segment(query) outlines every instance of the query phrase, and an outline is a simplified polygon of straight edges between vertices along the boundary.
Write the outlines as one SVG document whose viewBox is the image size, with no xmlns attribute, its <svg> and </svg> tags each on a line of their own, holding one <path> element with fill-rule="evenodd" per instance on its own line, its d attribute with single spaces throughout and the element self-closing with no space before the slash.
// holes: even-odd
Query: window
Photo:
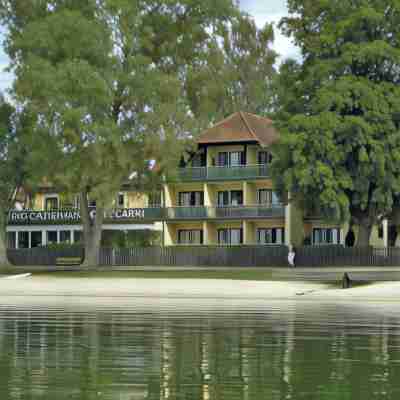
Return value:
<svg viewBox="0 0 400 400">
<path fill-rule="evenodd" d="M 29 232 L 25 231 L 22 231 L 18 232 L 18 248 L 29 248 Z"/>
<path fill-rule="evenodd" d="M 71 232 L 69 231 L 60 231 L 60 243 L 71 243 Z"/>
<path fill-rule="evenodd" d="M 267 244 L 274 244 L 279 245 L 284 243 L 284 228 L 260 228 L 258 229 L 257 230 L 257 243 L 262 245 Z"/>
<path fill-rule="evenodd" d="M 379 239 L 383 239 L 384 235 L 384 228 L 382 223 L 378 228 L 378 237 Z"/>
<path fill-rule="evenodd" d="M 123 208 L 125 205 L 125 194 L 123 193 L 119 193 L 117 199 L 117 205 L 119 208 Z"/>
<path fill-rule="evenodd" d="M 231 195 L 230 204 L 233 206 L 238 206 L 243 204 L 243 192 L 241 191 L 231 191 L 230 194 Z"/>
<path fill-rule="evenodd" d="M 230 156 L 229 165 L 234 166 L 239 166 L 244 164 L 244 152 L 233 152 L 229 153 Z"/>
<path fill-rule="evenodd" d="M 218 205 L 219 207 L 230 206 L 236 206 L 243 205 L 243 191 L 222 191 L 218 192 Z"/>
<path fill-rule="evenodd" d="M 77 196 L 76 194 L 74 201 L 74 205 L 76 209 L 80 209 L 80 199 L 81 197 L 79 193 Z"/>
<path fill-rule="evenodd" d="M 268 151 L 259 151 L 258 154 L 258 164 L 270 164 L 272 161 L 272 154 Z"/>
<path fill-rule="evenodd" d="M 237 245 L 242 244 L 243 240 L 243 230 L 240 228 L 227 228 L 223 229 L 219 229 L 218 232 L 218 243 L 221 245 Z"/>
<path fill-rule="evenodd" d="M 81 231 L 76 230 L 73 232 L 74 238 L 74 242 L 77 243 L 82 243 L 83 239 L 83 232 Z"/>
<path fill-rule="evenodd" d="M 47 211 L 54 210 L 58 209 L 58 198 L 57 196 L 53 196 L 51 197 L 46 197 L 45 200 L 45 210 Z"/>
<path fill-rule="evenodd" d="M 162 205 L 162 196 L 160 191 L 157 191 L 149 193 L 148 198 L 148 207 L 161 207 Z"/>
<path fill-rule="evenodd" d="M 179 206 L 187 206 L 185 207 L 192 206 L 203 206 L 204 204 L 204 193 L 202 192 L 179 192 L 178 199 Z"/>
<path fill-rule="evenodd" d="M 191 166 L 194 167 L 202 167 L 206 165 L 206 157 L 205 153 L 199 153 L 195 155 L 194 155 L 191 161 Z"/>
<path fill-rule="evenodd" d="M 227 166 L 229 163 L 228 153 L 226 152 L 221 152 L 219 153 L 218 154 L 218 166 Z"/>
<path fill-rule="evenodd" d="M 245 163 L 245 153 L 241 151 L 237 151 L 239 152 L 219 152 L 218 155 L 218 166 L 237 166 L 244 165 Z"/>
<path fill-rule="evenodd" d="M 50 244 L 57 243 L 57 231 L 48 231 L 46 232 L 47 236 L 47 241 L 46 239 L 47 244 Z"/>
<path fill-rule="evenodd" d="M 16 232 L 7 232 L 7 244 L 8 248 L 13 249 L 17 248 L 16 247 Z"/>
<path fill-rule="evenodd" d="M 280 205 L 280 202 L 278 197 L 276 193 L 270 189 L 259 189 L 257 192 L 257 203 L 260 205 L 264 205 L 273 206 Z"/>
<path fill-rule="evenodd" d="M 336 228 L 317 228 L 313 229 L 313 244 L 315 245 L 328 244 L 340 244 L 340 229 Z"/>
<path fill-rule="evenodd" d="M 199 244 L 203 244 L 203 231 L 201 230 L 178 230 L 178 244 L 194 244 L 192 245 Z"/>
<path fill-rule="evenodd" d="M 42 246 L 42 232 L 40 231 L 35 231 L 31 232 L 31 247 L 33 248 L 37 247 Z"/>
</svg>

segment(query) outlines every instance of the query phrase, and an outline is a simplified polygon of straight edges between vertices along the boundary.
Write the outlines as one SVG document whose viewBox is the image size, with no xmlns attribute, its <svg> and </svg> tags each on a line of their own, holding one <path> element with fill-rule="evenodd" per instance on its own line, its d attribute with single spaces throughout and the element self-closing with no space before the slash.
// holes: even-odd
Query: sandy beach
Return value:
<svg viewBox="0 0 400 400">
<path fill-rule="evenodd" d="M 175 279 L 99 278 L 95 277 L 83 278 L 48 276 L 33 276 L 22 277 L 18 279 L 8 279 L 0 278 L 0 297 L 79 297 L 102 298 L 127 298 L 131 297 L 156 298 L 218 299 L 247 300 L 258 300 L 279 299 L 283 300 L 350 301 L 387 301 L 396 302 L 400 300 L 400 282 L 382 282 L 346 289 L 342 289 L 337 286 L 328 284 L 296 281 L 297 282 L 275 281 L 248 281 L 217 279 Z"/>
</svg>

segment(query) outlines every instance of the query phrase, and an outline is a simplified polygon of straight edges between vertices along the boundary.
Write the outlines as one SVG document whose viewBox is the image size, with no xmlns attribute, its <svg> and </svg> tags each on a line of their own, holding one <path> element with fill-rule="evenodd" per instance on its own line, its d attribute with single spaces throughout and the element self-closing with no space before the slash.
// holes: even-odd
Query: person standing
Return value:
<svg viewBox="0 0 400 400">
<path fill-rule="evenodd" d="M 295 251 L 293 246 L 291 245 L 289 245 L 288 260 L 289 266 L 294 268 L 295 266 Z"/>
</svg>

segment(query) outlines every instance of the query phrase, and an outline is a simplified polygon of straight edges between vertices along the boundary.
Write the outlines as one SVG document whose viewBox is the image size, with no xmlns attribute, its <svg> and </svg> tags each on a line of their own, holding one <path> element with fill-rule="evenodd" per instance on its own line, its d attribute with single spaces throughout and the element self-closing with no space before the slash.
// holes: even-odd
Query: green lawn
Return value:
<svg viewBox="0 0 400 400">
<path fill-rule="evenodd" d="M 119 278 L 117 279 L 130 278 L 171 279 L 220 279 L 243 280 L 258 280 L 256 281 L 272 280 L 272 270 L 253 270 L 245 271 L 241 270 L 219 271 L 208 271 L 204 270 L 190 271 L 178 271 L 174 270 L 172 271 L 113 271 L 107 272 L 94 271 L 50 272 L 34 272 L 34 276 L 49 276 L 75 278 Z"/>
</svg>

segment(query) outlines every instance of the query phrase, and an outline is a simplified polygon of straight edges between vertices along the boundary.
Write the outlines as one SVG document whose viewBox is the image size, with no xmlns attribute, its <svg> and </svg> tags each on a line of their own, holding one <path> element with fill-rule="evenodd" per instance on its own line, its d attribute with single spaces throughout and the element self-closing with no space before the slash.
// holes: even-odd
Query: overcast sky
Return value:
<svg viewBox="0 0 400 400">
<path fill-rule="evenodd" d="M 290 40 L 282 35 L 276 27 L 280 19 L 287 14 L 286 0 L 240 0 L 240 6 L 251 15 L 253 16 L 258 26 L 262 26 L 267 22 L 275 24 L 275 37 L 274 48 L 280 55 L 283 59 L 288 57 L 299 58 L 299 52 L 293 45 Z M 3 71 L 9 61 L 0 47 L 0 91 L 10 87 L 12 80 L 12 75 Z"/>
</svg>

